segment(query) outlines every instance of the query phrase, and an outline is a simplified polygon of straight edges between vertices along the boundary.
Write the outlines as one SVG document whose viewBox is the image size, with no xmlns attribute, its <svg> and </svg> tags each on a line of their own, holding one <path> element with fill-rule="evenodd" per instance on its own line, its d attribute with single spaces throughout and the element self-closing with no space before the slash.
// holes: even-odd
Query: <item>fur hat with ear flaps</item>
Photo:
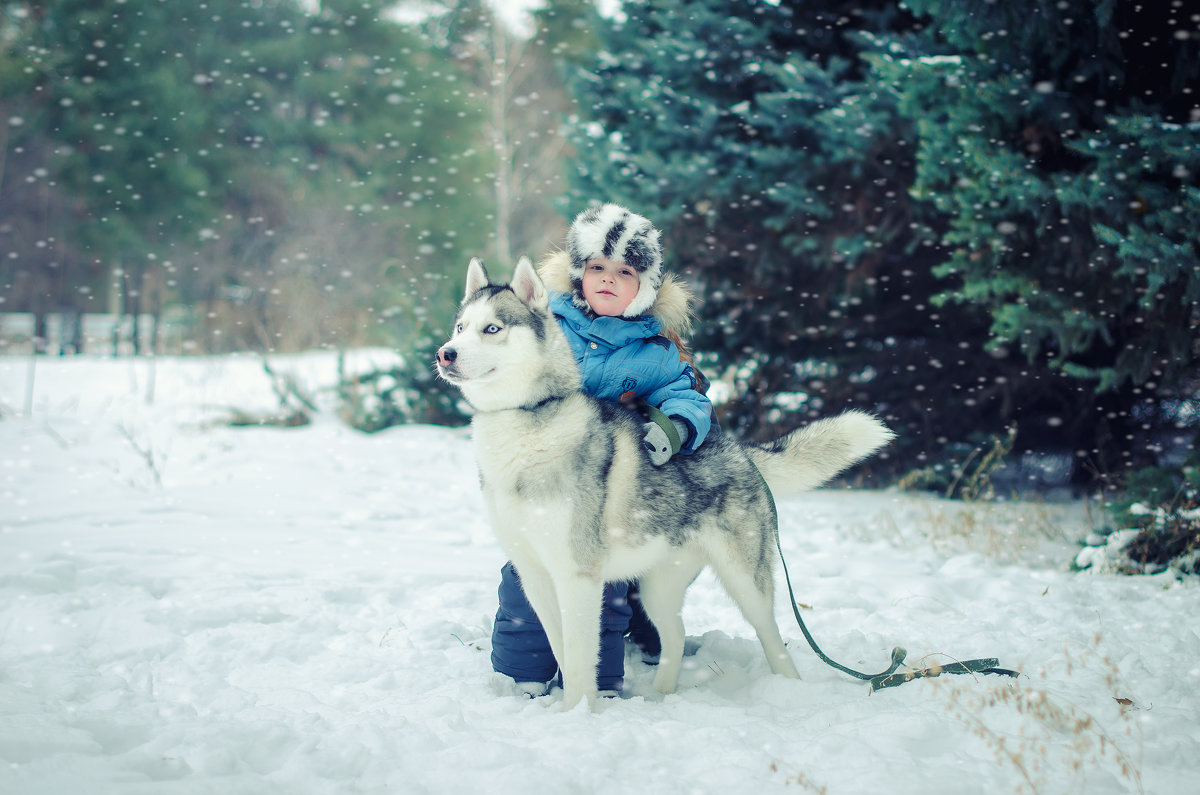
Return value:
<svg viewBox="0 0 1200 795">
<path fill-rule="evenodd" d="M 601 258 L 624 263 L 637 271 L 639 278 L 639 290 L 622 316 L 630 319 L 645 314 L 653 307 L 662 281 L 662 257 L 658 231 L 646 218 L 615 204 L 609 203 L 583 211 L 575 217 L 569 229 L 566 242 L 566 250 L 570 260 L 571 294 L 576 306 L 587 313 L 591 311 L 582 293 L 582 281 L 587 261 Z"/>
<path fill-rule="evenodd" d="M 693 298 L 690 288 L 683 281 L 673 274 L 661 272 L 661 263 L 656 263 L 656 283 L 650 295 L 650 303 L 637 313 L 631 312 L 633 303 L 624 316 L 652 315 L 662 324 L 664 333 L 673 338 L 683 348 L 682 338 L 690 334 L 693 317 Z M 582 294 L 582 276 L 585 259 L 581 261 L 569 249 L 550 252 L 538 265 L 538 272 L 548 290 L 569 295 L 573 303 L 589 315 L 593 314 Z M 641 286 L 635 301 L 639 300 L 648 280 L 639 272 Z"/>
</svg>

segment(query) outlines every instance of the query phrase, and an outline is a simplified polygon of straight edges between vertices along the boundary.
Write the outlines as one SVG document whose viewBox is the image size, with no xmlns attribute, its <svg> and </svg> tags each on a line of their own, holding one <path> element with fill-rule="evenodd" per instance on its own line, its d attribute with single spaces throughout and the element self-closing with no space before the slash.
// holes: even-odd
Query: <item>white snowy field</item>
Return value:
<svg viewBox="0 0 1200 795">
<path fill-rule="evenodd" d="M 895 792 L 1192 793 L 1200 776 L 1200 584 L 1166 575 L 1137 578 L 1067 570 L 1080 538 L 1105 518 L 1083 503 L 966 506 L 912 493 L 826 490 L 780 504 L 783 544 L 808 625 L 831 656 L 855 668 L 883 669 L 892 645 L 906 646 L 910 661 L 995 656 L 1021 678 L 949 676 L 879 691 L 823 665 L 807 647 L 781 593 L 776 613 L 803 678 L 799 683 L 770 675 L 753 634 L 712 578 L 704 574 L 689 593 L 684 622 L 698 647 L 674 696 L 653 693 L 653 669 L 631 654 L 627 661 L 628 691 L 591 711 L 556 711 L 557 693 L 532 701 L 505 694 L 493 684 L 488 654 L 501 555 L 483 514 L 468 434 L 429 426 L 395 428 L 370 437 L 347 428 L 327 410 L 304 429 L 232 428 L 211 424 L 229 408 L 271 409 L 274 398 L 256 358 L 69 359 L 0 357 L 0 793 L 340 793 Z M 273 359 L 314 390 L 334 382 L 332 353 Z M 389 358 L 383 351 L 361 351 L 355 365 Z"/>
</svg>

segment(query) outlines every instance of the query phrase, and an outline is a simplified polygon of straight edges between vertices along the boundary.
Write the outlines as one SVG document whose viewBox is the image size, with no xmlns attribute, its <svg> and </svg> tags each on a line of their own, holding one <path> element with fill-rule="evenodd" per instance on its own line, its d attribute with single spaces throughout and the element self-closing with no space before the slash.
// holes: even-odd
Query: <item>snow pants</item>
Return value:
<svg viewBox="0 0 1200 795">
<path fill-rule="evenodd" d="M 495 671 L 509 676 L 519 682 L 547 682 L 557 677 L 558 667 L 546 635 L 522 588 L 514 565 L 508 561 L 501 570 L 501 582 L 498 590 L 499 606 L 493 627 L 491 660 Z M 621 690 L 624 676 L 624 647 L 626 633 L 648 656 L 660 653 L 657 633 L 641 608 L 635 585 L 627 583 L 607 583 L 604 590 L 600 634 L 600 652 L 597 670 L 597 689 L 602 690 Z"/>
</svg>

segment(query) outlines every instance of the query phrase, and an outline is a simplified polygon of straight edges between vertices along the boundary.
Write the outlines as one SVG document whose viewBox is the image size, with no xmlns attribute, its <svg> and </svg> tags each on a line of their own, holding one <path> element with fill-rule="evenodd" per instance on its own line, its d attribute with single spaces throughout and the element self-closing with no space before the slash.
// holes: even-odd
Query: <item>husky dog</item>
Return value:
<svg viewBox="0 0 1200 795">
<path fill-rule="evenodd" d="M 520 259 L 509 285 L 493 284 L 477 259 L 468 266 L 465 296 L 457 314 L 451 339 L 436 352 L 440 377 L 459 388 L 474 411 L 472 429 L 485 501 L 497 539 L 516 567 L 529 600 L 544 627 L 564 680 L 563 708 L 595 700 L 602 593 L 605 581 L 638 580 L 644 609 L 660 634 L 662 649 L 654 687 L 663 694 L 675 691 L 682 662 L 685 636 L 681 613 L 685 592 L 704 566 L 709 564 L 755 630 L 774 674 L 799 678 L 774 618 L 774 570 L 778 529 L 774 498 L 814 488 L 884 445 L 894 434 L 873 416 L 853 411 L 814 423 L 765 446 L 743 445 L 727 433 L 711 437 L 691 455 L 677 455 L 655 468 L 643 446 L 643 417 L 627 407 L 585 395 L 572 351 L 548 305 L 548 292 L 528 258 Z"/>
</svg>

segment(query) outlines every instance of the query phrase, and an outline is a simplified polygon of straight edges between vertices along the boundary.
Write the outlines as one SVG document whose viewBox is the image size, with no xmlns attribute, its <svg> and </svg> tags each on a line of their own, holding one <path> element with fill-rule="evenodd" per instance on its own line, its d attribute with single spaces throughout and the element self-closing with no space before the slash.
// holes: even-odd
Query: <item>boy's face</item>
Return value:
<svg viewBox="0 0 1200 795">
<path fill-rule="evenodd" d="M 640 281 L 636 270 L 625 263 L 602 258 L 588 260 L 585 265 L 582 286 L 584 297 L 593 311 L 599 316 L 621 316 L 639 291 Z"/>
</svg>

